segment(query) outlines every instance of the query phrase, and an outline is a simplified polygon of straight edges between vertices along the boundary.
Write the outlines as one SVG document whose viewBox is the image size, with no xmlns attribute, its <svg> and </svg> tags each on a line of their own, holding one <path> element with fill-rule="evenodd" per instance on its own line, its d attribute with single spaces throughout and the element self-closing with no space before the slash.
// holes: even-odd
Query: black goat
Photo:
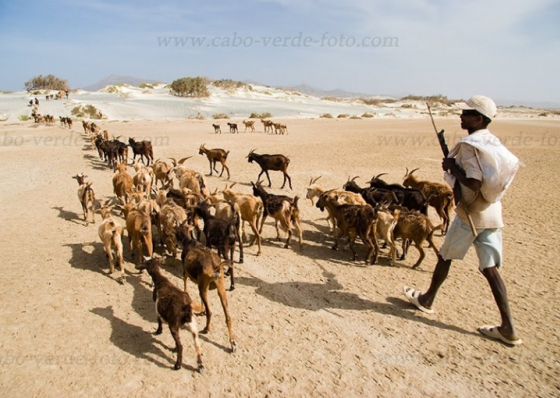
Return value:
<svg viewBox="0 0 560 398">
<path fill-rule="evenodd" d="M 133 161 L 135 161 L 136 156 L 140 156 L 140 160 L 148 166 L 149 166 L 151 160 L 153 163 L 153 150 L 152 143 L 149 141 L 143 140 L 145 141 L 135 141 L 134 138 L 129 138 L 128 142 L 133 151 Z M 144 161 L 144 155 L 147 160 L 147 165 Z"/>
<path fill-rule="evenodd" d="M 380 189 L 385 189 L 390 190 L 394 193 L 398 200 L 398 204 L 402 205 L 411 210 L 416 210 L 421 212 L 421 214 L 428 215 L 428 200 L 421 191 L 417 189 L 407 188 L 399 184 L 389 184 L 379 178 L 384 173 L 373 177 L 370 181 L 370 187 Z"/>
<path fill-rule="evenodd" d="M 249 163 L 257 162 L 261 168 L 261 171 L 256 179 L 260 181 L 260 178 L 264 172 L 267 177 L 269 183 L 269 187 L 271 187 L 271 182 L 268 171 L 270 170 L 275 171 L 282 171 L 284 178 L 283 184 L 281 189 L 283 189 L 287 179 L 289 183 L 290 189 L 292 189 L 291 179 L 287 172 L 287 170 L 290 160 L 286 156 L 279 154 L 272 155 L 264 154 L 260 155 L 251 150 L 247 157 Z"/>
<path fill-rule="evenodd" d="M 136 269 L 140 271 L 146 269 L 153 281 L 153 299 L 156 304 L 156 309 L 158 324 L 158 328 L 154 334 L 161 334 L 163 330 L 163 322 L 165 321 L 168 325 L 176 344 L 177 360 L 174 366 L 176 370 L 180 369 L 182 365 L 182 361 L 183 347 L 180 340 L 180 336 L 179 332 L 182 325 L 186 324 L 189 331 L 192 334 L 197 355 L 198 371 L 202 372 L 204 368 L 200 343 L 198 337 L 198 327 L 194 314 L 202 312 L 201 306 L 193 301 L 187 293 L 182 291 L 161 274 L 159 259 L 151 258 L 141 264 L 136 265 Z"/>
<path fill-rule="evenodd" d="M 237 124 L 235 123 L 229 123 L 229 122 L 227 123 L 230 129 L 230 133 L 239 133 Z"/>
<path fill-rule="evenodd" d="M 354 177 L 351 181 L 350 179 L 343 185 L 343 189 L 347 191 L 360 194 L 368 204 L 375 207 L 379 204 L 398 204 L 400 203 L 397 197 L 393 191 L 384 189 L 370 188 L 361 188 L 354 180 L 359 177 Z"/>
<path fill-rule="evenodd" d="M 234 205 L 230 203 L 233 214 L 233 221 L 222 220 L 210 214 L 206 202 L 202 202 L 194 208 L 195 216 L 202 218 L 204 222 L 204 226 L 203 230 L 206 240 L 207 247 L 217 247 L 219 256 L 220 255 L 227 261 L 231 260 L 228 272 L 231 278 L 231 283 L 230 290 L 234 290 L 234 274 L 233 259 L 236 240 L 238 244 L 240 253 L 239 260 L 240 264 L 244 262 L 243 255 L 243 247 L 239 233 L 241 220 L 239 212 L 235 210 Z"/>
</svg>

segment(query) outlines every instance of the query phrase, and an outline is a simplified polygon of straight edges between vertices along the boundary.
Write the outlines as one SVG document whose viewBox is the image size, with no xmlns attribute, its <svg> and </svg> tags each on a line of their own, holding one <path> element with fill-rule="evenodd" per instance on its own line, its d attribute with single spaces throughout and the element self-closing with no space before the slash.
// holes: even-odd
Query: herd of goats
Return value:
<svg viewBox="0 0 560 398">
<path fill-rule="evenodd" d="M 92 184 L 82 172 L 74 177 L 79 184 L 78 195 L 86 222 L 95 222 L 94 213 L 100 214 L 102 219 L 98 232 L 108 259 L 111 274 L 118 265 L 120 272 L 118 281 L 124 284 L 123 233 L 127 231 L 130 252 L 138 270 L 146 270 L 153 280 L 158 326 L 156 334 L 161 334 L 163 322 L 168 324 L 176 344 L 177 358 L 174 369 L 180 369 L 182 362 L 182 347 L 179 336 L 179 328 L 185 324 L 194 338 L 199 372 L 204 369 L 195 314 L 206 314 L 206 326 L 200 333 L 209 333 L 212 313 L 208 301 L 208 290 L 217 290 L 225 315 L 232 353 L 236 349 L 227 302 L 224 277 L 230 276 L 230 290 L 235 289 L 234 268 L 234 253 L 237 246 L 239 253 L 239 263 L 243 263 L 243 244 L 258 245 L 257 257 L 262 253 L 261 239 L 264 222 L 269 216 L 275 221 L 276 237 L 280 239 L 280 228 L 288 234 L 284 247 L 289 247 L 293 229 L 297 230 L 300 250 L 302 246 L 302 231 L 298 196 L 293 197 L 273 194 L 267 191 L 259 179 L 265 174 L 271 187 L 269 171 L 282 171 L 284 178 L 282 189 L 286 183 L 292 188 L 288 167 L 291 160 L 280 154 L 258 154 L 252 149 L 246 157 L 249 163 L 257 163 L 261 169 L 256 182 L 251 182 L 252 195 L 233 191 L 235 183 L 227 185 L 225 189 L 211 193 L 202 173 L 188 168 L 185 164 L 186 159 L 154 160 L 152 142 L 129 139 L 128 144 L 111 137 L 93 123 L 83 121 L 83 126 L 99 156 L 115 172 L 112 181 L 116 199 L 107 200 L 98 209 Z M 402 239 L 402 253 L 399 259 L 404 259 L 412 242 L 420 255 L 413 267 L 418 268 L 425 256 L 423 245 L 425 241 L 437 253 L 432 237 L 436 230 L 447 231 L 453 202 L 453 192 L 448 185 L 418 179 L 408 168 L 402 184 L 388 184 L 380 178 L 383 174 L 372 177 L 367 187 L 359 187 L 354 178 L 348 180 L 341 189 L 326 189 L 317 184 L 319 177 L 310 179 L 305 198 L 327 215 L 327 222 L 334 241 L 333 249 L 337 249 L 340 238 L 346 238 L 354 260 L 358 258 L 354 243 L 358 236 L 367 249 L 366 264 L 374 264 L 378 261 L 381 239 L 389 251 L 389 263 L 394 266 L 397 255 L 396 240 Z M 180 248 L 183 267 L 184 289 L 179 289 L 160 272 L 163 258 L 154 256 L 154 241 L 160 246 L 162 255 L 176 258 Z M 227 162 L 229 151 L 221 149 L 208 149 L 203 143 L 198 151 L 209 159 L 210 175 L 217 171 L 217 163 L 221 164 L 220 178 L 225 170 L 229 181 L 230 174 Z M 186 291 L 188 279 L 197 284 L 202 305 L 192 300 Z M 429 206 L 433 207 L 443 222 L 435 227 L 427 216 Z M 128 173 L 129 147 L 132 151 L 134 175 Z M 117 208 L 124 217 L 125 225 L 112 213 Z M 250 239 L 245 230 L 247 222 L 252 232 Z M 61 126 L 70 127 L 69 121 L 61 119 Z M 152 233 L 153 225 L 157 231 L 157 240 Z"/>
</svg>

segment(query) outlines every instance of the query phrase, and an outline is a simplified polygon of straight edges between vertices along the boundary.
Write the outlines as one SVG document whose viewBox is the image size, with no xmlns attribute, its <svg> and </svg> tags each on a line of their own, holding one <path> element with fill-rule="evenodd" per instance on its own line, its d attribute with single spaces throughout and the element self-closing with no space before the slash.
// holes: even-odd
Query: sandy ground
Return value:
<svg viewBox="0 0 560 398">
<path fill-rule="evenodd" d="M 228 296 L 239 351 L 231 355 L 228 349 L 227 331 L 217 296 L 210 295 L 214 316 L 212 333 L 201 337 L 206 370 L 202 375 L 195 371 L 196 361 L 189 333 L 183 330 L 184 368 L 173 372 L 173 340 L 167 328 L 161 336 L 152 336 L 157 324 L 147 275 L 136 275 L 129 251 L 125 248 L 127 279 L 122 287 L 110 273 L 97 232 L 97 225 L 84 223 L 72 175 L 83 171 L 90 177 L 99 201 L 112 197 L 112 172 L 100 162 L 76 123 L 72 131 L 56 126 L 38 126 L 30 122 L 0 124 L 2 242 L 0 389 L 4 397 L 37 396 L 302 396 L 554 396 L 560 395 L 560 346 L 558 304 L 559 283 L 557 238 L 560 135 L 560 121 L 497 120 L 490 127 L 525 164 L 504 200 L 504 275 L 514 317 L 524 345 L 513 349 L 484 338 L 475 331 L 478 326 L 498 322 L 499 316 L 489 288 L 479 271 L 473 249 L 462 262 L 456 262 L 438 298 L 433 315 L 421 314 L 402 299 L 403 284 L 426 289 L 436 258 L 431 250 L 419 270 L 410 269 L 418 255 L 412 248 L 407 259 L 390 268 L 384 251 L 377 266 L 350 261 L 350 252 L 331 250 L 323 213 L 301 198 L 304 250 L 285 249 L 275 239 L 272 221 L 265 223 L 262 257 L 255 257 L 256 246 L 245 248 L 245 263 L 237 266 L 237 289 Z M 310 177 L 321 175 L 320 183 L 327 188 L 339 187 L 352 175 L 363 185 L 374 174 L 386 172 L 388 181 L 400 181 L 407 168 L 420 167 L 419 177 L 441 182 L 440 155 L 429 120 L 322 120 L 287 120 L 290 135 L 280 136 L 260 133 L 214 135 L 209 121 L 100 122 L 113 135 L 151 137 L 157 158 L 195 156 L 186 163 L 196 170 L 208 172 L 207 160 L 198 154 L 199 144 L 231 150 L 229 164 L 238 190 L 247 193 L 259 170 L 244 158 L 250 150 L 289 155 L 294 189 L 282 193 L 303 195 Z M 451 140 L 463 136 L 458 120 L 439 120 Z M 168 261 L 164 272 L 180 286 L 180 262 Z M 225 178 L 207 177 L 211 189 L 225 187 Z M 273 192 L 280 193 L 281 175 L 272 174 Z"/>
</svg>

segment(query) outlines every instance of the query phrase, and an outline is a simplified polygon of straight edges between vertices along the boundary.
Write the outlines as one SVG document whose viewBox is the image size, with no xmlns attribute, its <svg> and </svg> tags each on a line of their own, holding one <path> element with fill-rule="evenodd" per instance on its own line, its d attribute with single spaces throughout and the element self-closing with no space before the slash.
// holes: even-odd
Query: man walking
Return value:
<svg viewBox="0 0 560 398">
<path fill-rule="evenodd" d="M 468 131 L 468 136 L 460 140 L 442 163 L 442 167 L 445 172 L 445 179 L 454 187 L 454 193 L 459 202 L 456 208 L 456 215 L 439 252 L 438 259 L 429 289 L 424 293 L 409 287 L 404 286 L 404 294 L 408 300 L 420 310 L 427 313 L 434 313 L 432 308 L 437 292 L 448 275 L 452 260 L 462 260 L 471 245 L 475 247 L 479 262 L 479 268 L 489 284 L 501 316 L 501 324 L 497 326 L 482 326 L 477 330 L 484 335 L 510 345 L 519 345 L 523 342 L 516 334 L 509 306 L 506 289 L 498 270 L 502 264 L 502 208 L 500 200 L 511 183 L 519 165 L 518 159 L 502 145 L 497 137 L 491 134 L 487 127 L 498 112 L 495 103 L 488 97 L 478 95 L 470 98 L 467 102 L 458 105 L 461 110 L 461 128 Z"/>
</svg>

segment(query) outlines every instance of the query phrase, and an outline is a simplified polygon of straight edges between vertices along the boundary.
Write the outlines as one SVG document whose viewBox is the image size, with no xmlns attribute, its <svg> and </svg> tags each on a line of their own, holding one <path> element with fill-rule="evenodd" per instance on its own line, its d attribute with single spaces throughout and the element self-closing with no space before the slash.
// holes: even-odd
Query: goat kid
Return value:
<svg viewBox="0 0 560 398">
<path fill-rule="evenodd" d="M 152 296 L 155 303 L 158 325 L 155 335 L 160 335 L 163 331 L 163 322 L 167 323 L 176 345 L 177 359 L 173 369 L 179 370 L 182 366 L 183 347 L 180 340 L 180 328 L 186 324 L 188 330 L 192 335 L 197 357 L 198 370 L 201 374 L 204 370 L 201 347 L 198 335 L 198 326 L 194 314 L 202 311 L 201 305 L 193 301 L 187 293 L 182 291 L 162 275 L 160 267 L 161 261 L 155 258 L 146 258 L 144 263 L 136 265 L 136 269 L 140 271 L 146 270 L 152 279 L 154 288 Z"/>
</svg>

